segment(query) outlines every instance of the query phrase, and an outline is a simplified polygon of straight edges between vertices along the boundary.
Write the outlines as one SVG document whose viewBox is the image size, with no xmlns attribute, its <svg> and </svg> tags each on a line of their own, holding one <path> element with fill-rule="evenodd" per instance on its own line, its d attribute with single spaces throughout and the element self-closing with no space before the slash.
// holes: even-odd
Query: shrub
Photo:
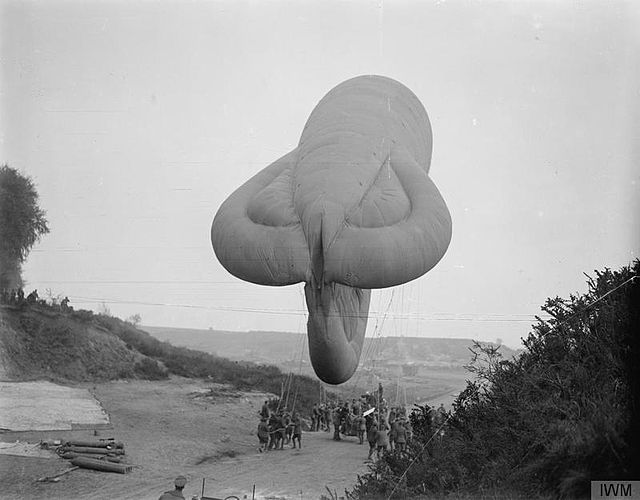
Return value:
<svg viewBox="0 0 640 500">
<path fill-rule="evenodd" d="M 135 363 L 134 373 L 141 378 L 149 380 L 159 380 L 166 379 L 168 376 L 165 370 L 162 369 L 158 363 L 159 362 L 146 357 Z"/>
<path fill-rule="evenodd" d="M 441 496 L 450 493 L 483 497 L 578 497 L 589 496 L 590 480 L 620 480 L 637 478 L 639 422 L 638 415 L 638 373 L 640 317 L 640 260 L 616 272 L 606 269 L 588 280 L 588 292 L 581 296 L 548 299 L 542 308 L 552 319 L 545 321 L 538 319 L 524 343 L 525 351 L 515 360 L 503 360 L 498 347 L 476 344 L 474 350 L 475 358 L 470 368 L 476 376 L 458 396 L 442 437 L 435 437 L 425 408 L 417 407 L 411 416 L 416 438 L 405 458 L 388 453 L 363 477 L 349 494 L 353 498 L 373 498 L 377 495 L 400 497 Z"/>
</svg>

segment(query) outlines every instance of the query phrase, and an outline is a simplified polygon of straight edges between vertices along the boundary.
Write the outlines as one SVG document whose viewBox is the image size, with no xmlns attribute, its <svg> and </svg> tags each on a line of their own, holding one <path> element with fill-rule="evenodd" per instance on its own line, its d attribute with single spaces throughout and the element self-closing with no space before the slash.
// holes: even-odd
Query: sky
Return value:
<svg viewBox="0 0 640 500">
<path fill-rule="evenodd" d="M 397 335 L 500 340 L 512 347 L 519 347 L 546 298 L 587 291 L 584 273 L 627 265 L 640 255 L 640 5 L 633 1 L 540 2 L 446 1 L 126 1 L 50 1 L 28 2 L 0 1 L 0 160 L 34 179 L 52 230 L 33 249 L 23 269 L 28 291 L 37 287 L 41 297 L 68 295 L 74 307 L 110 312 L 123 318 L 139 314 L 146 325 L 217 329 L 305 331 L 306 311 L 301 285 L 274 288 L 244 283 L 224 270 L 215 257 L 210 242 L 210 226 L 220 204 L 247 179 L 295 147 L 313 106 L 333 87 L 356 75 L 377 74 L 394 78 L 413 90 L 425 107 L 432 123 L 434 148 L 430 174 L 450 209 L 454 235 L 446 255 L 430 273 L 405 285 L 373 292 L 367 336 Z"/>
</svg>

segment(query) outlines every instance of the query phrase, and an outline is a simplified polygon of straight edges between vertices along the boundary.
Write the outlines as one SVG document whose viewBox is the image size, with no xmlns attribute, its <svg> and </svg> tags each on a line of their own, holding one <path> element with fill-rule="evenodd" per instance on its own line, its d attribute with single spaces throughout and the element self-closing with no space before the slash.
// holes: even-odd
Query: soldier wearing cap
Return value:
<svg viewBox="0 0 640 500">
<path fill-rule="evenodd" d="M 176 478 L 174 482 L 175 488 L 174 490 L 168 491 L 162 494 L 159 500 L 173 500 L 177 498 L 184 499 L 183 490 L 185 485 L 187 481 L 186 477 L 181 475 Z"/>
</svg>

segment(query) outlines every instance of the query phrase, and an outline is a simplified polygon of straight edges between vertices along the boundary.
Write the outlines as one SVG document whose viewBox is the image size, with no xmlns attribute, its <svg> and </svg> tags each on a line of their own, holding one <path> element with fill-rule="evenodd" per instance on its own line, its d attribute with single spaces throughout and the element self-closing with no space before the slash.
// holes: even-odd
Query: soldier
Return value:
<svg viewBox="0 0 640 500">
<path fill-rule="evenodd" d="M 362 412 L 363 411 L 361 399 L 355 400 L 354 398 L 353 406 L 352 404 L 354 414 L 356 415 L 360 415 Z"/>
<path fill-rule="evenodd" d="M 183 490 L 185 486 L 187 481 L 185 477 L 181 475 L 176 478 L 174 482 L 175 489 L 164 493 L 160 496 L 159 500 L 174 500 L 178 498 L 184 499 Z"/>
<path fill-rule="evenodd" d="M 35 290 L 30 293 L 27 297 L 27 303 L 31 304 L 35 304 L 37 302 L 38 298 L 38 293 L 36 288 Z"/>
<path fill-rule="evenodd" d="M 406 438 L 406 429 L 404 425 L 404 421 L 402 419 L 393 423 L 396 424 L 395 435 L 396 448 L 400 453 L 405 452 L 407 439 Z"/>
<path fill-rule="evenodd" d="M 268 419 L 269 419 L 270 415 L 270 409 L 269 411 L 268 401 L 265 401 L 261 408 L 260 414 L 261 418 Z"/>
<path fill-rule="evenodd" d="M 281 410 L 277 415 L 276 420 L 277 425 L 276 434 L 276 449 L 282 450 L 284 445 L 285 434 L 285 430 L 284 417 Z"/>
<path fill-rule="evenodd" d="M 333 438 L 334 440 L 339 441 L 341 440 L 340 433 L 341 417 L 340 410 L 339 408 L 335 408 L 333 414 L 334 435 Z"/>
<path fill-rule="evenodd" d="M 330 432 L 331 414 L 331 409 L 329 405 L 325 405 L 323 418 L 324 416 L 324 425 L 325 425 L 324 429 L 326 432 Z"/>
<path fill-rule="evenodd" d="M 371 424 L 367 433 L 367 438 L 369 445 L 369 449 L 368 460 L 371 460 L 373 453 L 376 448 L 377 440 L 378 429 L 374 420 Z"/>
<path fill-rule="evenodd" d="M 260 422 L 258 426 L 258 433 L 257 431 L 259 442 L 259 447 L 258 451 L 260 452 L 267 451 L 267 446 L 269 442 L 269 430 L 266 418 L 261 418 Z"/>
<path fill-rule="evenodd" d="M 410 443 L 413 435 L 411 425 L 409 421 L 405 421 L 404 424 L 405 431 L 406 437 L 406 443 Z"/>
<path fill-rule="evenodd" d="M 63 312 L 65 312 L 69 309 L 68 305 L 69 303 L 69 299 L 66 295 L 65 297 L 61 302 L 61 308 Z"/>
<path fill-rule="evenodd" d="M 389 423 L 390 427 L 389 436 L 389 448 L 393 451 L 395 446 L 396 436 L 396 428 L 398 423 L 395 417 L 395 412 L 391 411 L 389 415 Z"/>
<path fill-rule="evenodd" d="M 376 441 L 377 457 L 380 458 L 384 452 L 389 450 L 389 438 L 388 434 L 389 430 L 389 426 L 385 420 L 380 420 L 379 424 Z"/>
<path fill-rule="evenodd" d="M 436 421 L 437 425 L 443 424 L 446 419 L 446 411 L 443 405 L 443 403 L 441 403 L 439 407 L 436 411 Z"/>
<path fill-rule="evenodd" d="M 277 438 L 277 432 L 278 426 L 276 414 L 272 414 L 268 420 L 269 438 L 268 449 L 270 450 L 278 447 Z"/>
<path fill-rule="evenodd" d="M 312 405 L 311 420 L 311 430 L 312 432 L 316 431 L 317 410 L 317 404 Z"/>
<path fill-rule="evenodd" d="M 298 413 L 294 412 L 292 421 L 293 427 L 293 433 L 292 440 L 293 448 L 296 449 L 296 439 L 298 442 L 298 448 L 301 449 L 301 419 Z"/>
<path fill-rule="evenodd" d="M 291 421 L 291 416 L 289 412 L 285 411 L 283 415 L 283 425 L 285 430 L 284 433 L 284 444 L 290 444 L 293 432 L 293 425 Z"/>
<path fill-rule="evenodd" d="M 364 417 L 363 417 L 361 413 L 357 419 L 357 423 L 356 421 L 357 429 L 357 433 L 359 440 L 359 444 L 363 444 L 364 440 L 364 436 L 366 431 L 366 422 Z"/>
</svg>

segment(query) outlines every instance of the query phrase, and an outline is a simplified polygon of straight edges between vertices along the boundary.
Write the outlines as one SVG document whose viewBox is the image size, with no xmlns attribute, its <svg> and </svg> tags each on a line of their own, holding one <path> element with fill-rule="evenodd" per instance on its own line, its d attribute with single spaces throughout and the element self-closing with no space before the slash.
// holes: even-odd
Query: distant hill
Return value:
<svg viewBox="0 0 640 500">
<path fill-rule="evenodd" d="M 308 363 L 309 358 L 306 334 L 266 331 L 233 332 L 227 331 L 145 326 L 145 330 L 159 339 L 174 344 L 204 351 L 237 360 L 285 365 L 297 362 Z M 469 349 L 473 344 L 473 340 L 467 339 L 425 338 L 419 337 L 381 337 L 379 338 L 366 338 L 363 346 L 362 365 L 416 364 L 437 368 L 459 368 L 469 363 L 471 356 Z M 505 358 L 512 358 L 517 352 L 503 345 L 500 350 Z"/>
<path fill-rule="evenodd" d="M 336 390 L 343 392 L 349 397 L 366 390 L 371 390 L 381 382 L 394 402 L 425 402 L 450 405 L 453 399 L 466 385 L 466 380 L 473 377 L 464 367 L 471 362 L 473 341 L 468 339 L 421 338 L 415 337 L 365 338 L 360 365 L 351 380 Z M 160 340 L 176 345 L 207 352 L 233 360 L 263 364 L 274 364 L 284 371 L 315 377 L 309 358 L 306 334 L 268 331 L 231 332 L 227 331 L 144 326 L 144 330 Z M 502 345 L 501 352 L 505 358 L 514 357 L 519 352 Z"/>
</svg>

